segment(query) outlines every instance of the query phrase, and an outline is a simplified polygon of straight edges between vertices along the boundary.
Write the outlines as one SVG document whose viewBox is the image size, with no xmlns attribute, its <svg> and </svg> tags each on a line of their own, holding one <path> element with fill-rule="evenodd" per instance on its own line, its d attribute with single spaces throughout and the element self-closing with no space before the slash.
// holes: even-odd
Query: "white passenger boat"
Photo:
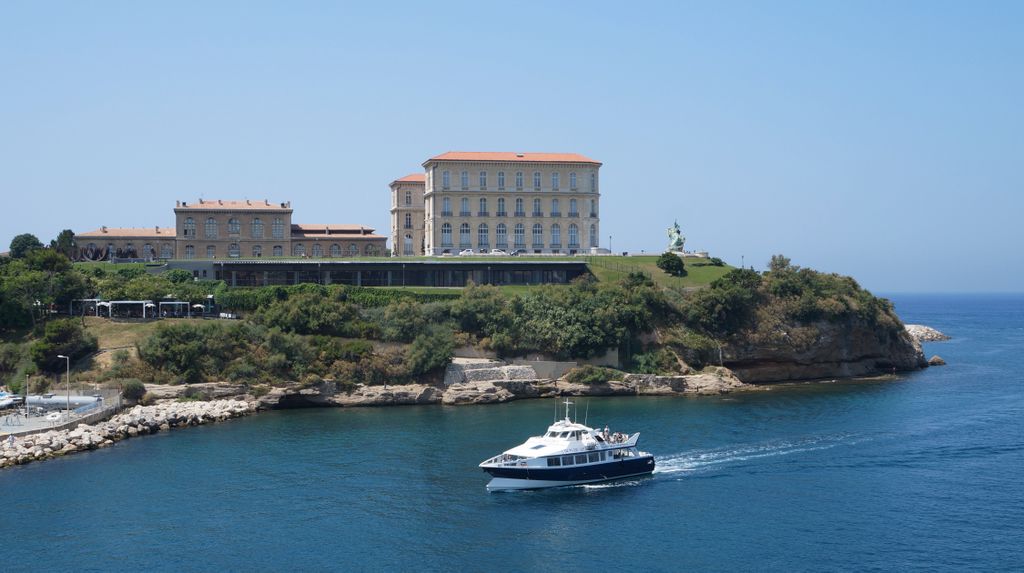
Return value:
<svg viewBox="0 0 1024 573">
<path fill-rule="evenodd" d="M 532 489 L 595 483 L 650 474 L 655 469 L 655 461 L 652 454 L 638 450 L 639 432 L 631 435 L 609 432 L 608 428 L 596 429 L 571 421 L 568 407 L 573 403 L 566 399 L 566 417 L 549 426 L 544 435 L 531 437 L 524 443 L 482 462 L 479 466 L 493 478 L 486 486 L 489 491 Z"/>
</svg>

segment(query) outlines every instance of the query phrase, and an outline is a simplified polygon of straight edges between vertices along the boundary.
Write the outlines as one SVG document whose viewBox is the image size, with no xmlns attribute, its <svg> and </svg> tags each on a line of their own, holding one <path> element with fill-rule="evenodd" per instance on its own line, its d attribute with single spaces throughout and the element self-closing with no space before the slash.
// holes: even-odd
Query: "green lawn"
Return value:
<svg viewBox="0 0 1024 573">
<path fill-rule="evenodd" d="M 682 287 L 686 288 L 703 287 L 732 270 L 733 267 L 726 265 L 719 267 L 708 265 L 699 267 L 708 259 L 689 257 L 684 260 L 688 276 L 682 277 L 674 277 L 667 274 L 656 266 L 657 256 L 602 256 L 589 258 L 589 267 L 592 273 L 601 281 L 616 281 L 624 278 L 631 272 L 643 272 L 652 278 L 656 284 L 668 287 Z"/>
</svg>

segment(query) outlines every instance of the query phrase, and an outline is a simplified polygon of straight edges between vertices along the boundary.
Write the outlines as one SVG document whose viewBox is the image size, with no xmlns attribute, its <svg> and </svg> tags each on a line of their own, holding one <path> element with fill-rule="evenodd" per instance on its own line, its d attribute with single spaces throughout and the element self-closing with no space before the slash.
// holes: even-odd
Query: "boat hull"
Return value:
<svg viewBox="0 0 1024 573">
<path fill-rule="evenodd" d="M 608 463 L 560 468 L 556 467 L 549 468 L 509 467 L 488 467 L 482 468 L 494 478 L 487 485 L 488 491 L 535 489 L 595 483 L 649 474 L 653 472 L 655 465 L 653 456 L 642 456 L 635 459 L 620 460 Z"/>
</svg>

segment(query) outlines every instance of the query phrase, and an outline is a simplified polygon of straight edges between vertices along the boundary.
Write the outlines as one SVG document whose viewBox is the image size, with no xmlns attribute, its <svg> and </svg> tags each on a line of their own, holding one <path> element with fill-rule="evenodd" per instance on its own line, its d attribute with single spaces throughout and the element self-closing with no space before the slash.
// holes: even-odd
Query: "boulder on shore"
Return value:
<svg viewBox="0 0 1024 573">
<path fill-rule="evenodd" d="M 941 366 L 946 365 L 946 361 L 939 356 L 934 354 L 928 361 L 929 366 Z"/>
</svg>

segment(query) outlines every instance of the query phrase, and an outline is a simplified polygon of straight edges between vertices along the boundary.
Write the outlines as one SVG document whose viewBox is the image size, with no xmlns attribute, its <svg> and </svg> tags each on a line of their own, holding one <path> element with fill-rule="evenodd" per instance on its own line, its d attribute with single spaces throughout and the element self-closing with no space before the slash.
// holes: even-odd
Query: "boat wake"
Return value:
<svg viewBox="0 0 1024 573">
<path fill-rule="evenodd" d="M 757 444 L 731 446 L 705 450 L 695 450 L 678 454 L 658 457 L 654 474 L 677 474 L 683 472 L 697 472 L 746 461 L 828 449 L 842 445 L 852 445 L 866 439 L 848 434 L 830 436 L 820 436 L 797 440 L 775 441 Z"/>
</svg>

